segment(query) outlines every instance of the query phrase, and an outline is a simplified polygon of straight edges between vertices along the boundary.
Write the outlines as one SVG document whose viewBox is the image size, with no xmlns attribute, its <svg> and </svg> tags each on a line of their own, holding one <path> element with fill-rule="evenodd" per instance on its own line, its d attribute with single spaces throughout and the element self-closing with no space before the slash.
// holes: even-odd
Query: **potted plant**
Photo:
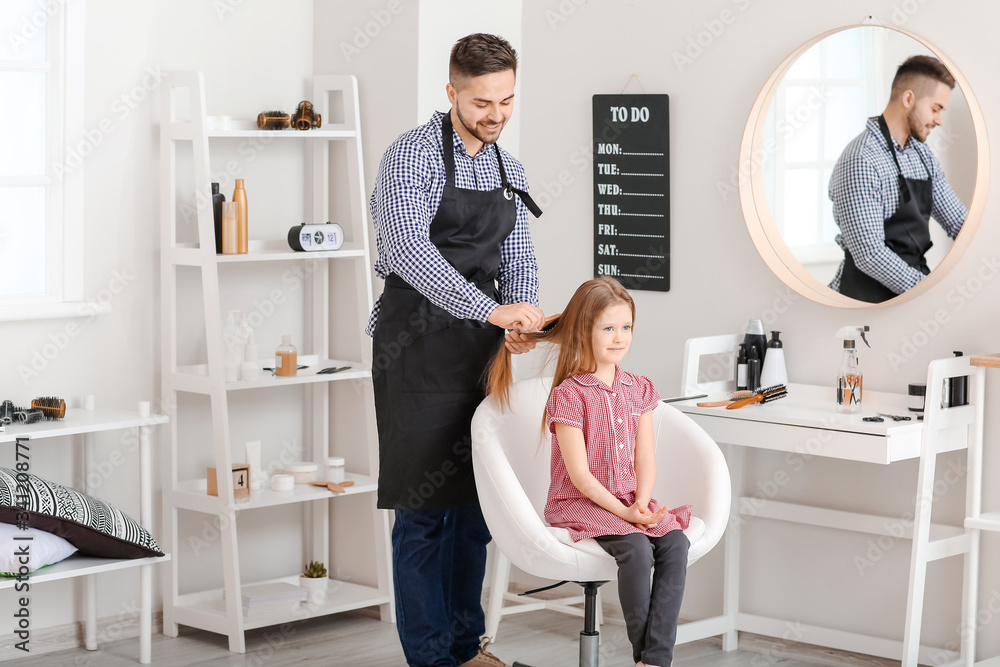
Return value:
<svg viewBox="0 0 1000 667">
<path fill-rule="evenodd" d="M 308 590 L 308 597 L 307 602 L 310 604 L 320 604 L 325 600 L 327 581 L 327 569 L 323 563 L 316 561 L 312 561 L 304 566 L 305 567 L 299 579 L 300 585 Z"/>
</svg>

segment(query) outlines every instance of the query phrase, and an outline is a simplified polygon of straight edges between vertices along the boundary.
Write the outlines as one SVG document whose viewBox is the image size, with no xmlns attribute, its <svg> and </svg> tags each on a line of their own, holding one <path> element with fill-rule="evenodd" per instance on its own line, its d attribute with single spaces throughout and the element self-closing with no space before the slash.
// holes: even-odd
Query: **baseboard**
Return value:
<svg viewBox="0 0 1000 667">
<path fill-rule="evenodd" d="M 81 620 L 65 624 L 39 629 L 32 629 L 28 646 L 31 651 L 27 654 L 12 647 L 21 640 L 13 634 L 0 635 L 0 646 L 12 648 L 0 652 L 0 662 L 22 659 L 26 657 L 85 647 L 85 635 L 84 624 Z M 108 643 L 124 639 L 134 638 L 138 642 L 139 632 L 139 619 L 137 614 L 122 614 L 115 616 L 108 616 L 97 620 L 97 638 L 98 650 Z M 152 634 L 162 633 L 162 611 L 152 612 Z"/>
</svg>

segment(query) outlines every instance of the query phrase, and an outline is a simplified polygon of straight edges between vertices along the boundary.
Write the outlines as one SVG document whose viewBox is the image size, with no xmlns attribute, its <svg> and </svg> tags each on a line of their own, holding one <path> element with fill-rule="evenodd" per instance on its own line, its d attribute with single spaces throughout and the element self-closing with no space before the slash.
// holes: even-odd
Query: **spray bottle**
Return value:
<svg viewBox="0 0 1000 667">
<path fill-rule="evenodd" d="M 860 413 L 863 390 L 863 374 L 855 350 L 856 346 L 855 341 L 859 336 L 869 348 L 871 347 L 864 334 L 870 330 L 869 325 L 859 326 L 854 325 L 841 328 L 835 335 L 843 340 L 843 355 L 837 378 L 837 410 L 841 413 Z"/>
</svg>

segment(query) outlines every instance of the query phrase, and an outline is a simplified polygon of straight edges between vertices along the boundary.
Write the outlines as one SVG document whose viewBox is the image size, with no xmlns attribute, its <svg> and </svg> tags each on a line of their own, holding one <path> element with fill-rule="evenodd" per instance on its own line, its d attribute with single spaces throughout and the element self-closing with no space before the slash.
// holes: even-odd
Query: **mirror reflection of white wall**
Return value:
<svg viewBox="0 0 1000 667">
<path fill-rule="evenodd" d="M 881 114 L 888 101 L 892 79 L 899 64 L 912 55 L 935 55 L 920 43 L 899 32 L 873 25 L 840 31 L 818 42 L 799 57 L 779 85 L 769 108 L 764 134 L 762 164 L 767 198 L 778 230 L 797 259 L 824 285 L 832 281 L 844 253 L 833 239 L 839 231 L 834 221 L 828 187 L 832 169 L 844 147 L 863 131 L 867 118 Z M 956 87 L 952 92 L 944 123 L 932 132 L 927 142 L 939 159 L 957 195 L 967 206 L 971 200 L 975 178 L 975 140 L 970 113 L 961 91 Z M 930 268 L 936 267 L 953 243 L 937 224 L 930 225 L 934 247 L 926 254 Z"/>
</svg>

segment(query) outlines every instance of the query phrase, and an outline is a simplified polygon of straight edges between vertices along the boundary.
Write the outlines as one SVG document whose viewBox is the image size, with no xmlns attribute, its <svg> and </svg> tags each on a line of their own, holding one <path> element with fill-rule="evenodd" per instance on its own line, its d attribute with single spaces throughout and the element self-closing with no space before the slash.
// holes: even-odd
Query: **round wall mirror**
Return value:
<svg viewBox="0 0 1000 667">
<path fill-rule="evenodd" d="M 879 116 L 886 107 L 897 66 L 912 55 L 930 55 L 939 59 L 956 79 L 941 123 L 925 139 L 959 200 L 969 209 L 966 219 L 954 242 L 934 219 L 930 224 L 933 247 L 925 254 L 930 273 L 914 287 L 882 303 L 902 303 L 928 290 L 954 266 L 970 243 L 981 218 L 986 200 L 989 158 L 984 119 L 968 84 L 949 59 L 926 40 L 896 28 L 876 25 L 856 25 L 831 30 L 812 39 L 791 53 L 768 79 L 753 105 L 741 144 L 739 183 L 741 204 L 750 235 L 759 253 L 774 273 L 792 289 L 818 303 L 843 308 L 861 308 L 883 305 L 849 298 L 829 287 L 845 256 L 835 239 L 840 231 L 834 217 L 829 188 L 833 168 L 845 147 L 865 130 L 867 119 Z"/>
</svg>

